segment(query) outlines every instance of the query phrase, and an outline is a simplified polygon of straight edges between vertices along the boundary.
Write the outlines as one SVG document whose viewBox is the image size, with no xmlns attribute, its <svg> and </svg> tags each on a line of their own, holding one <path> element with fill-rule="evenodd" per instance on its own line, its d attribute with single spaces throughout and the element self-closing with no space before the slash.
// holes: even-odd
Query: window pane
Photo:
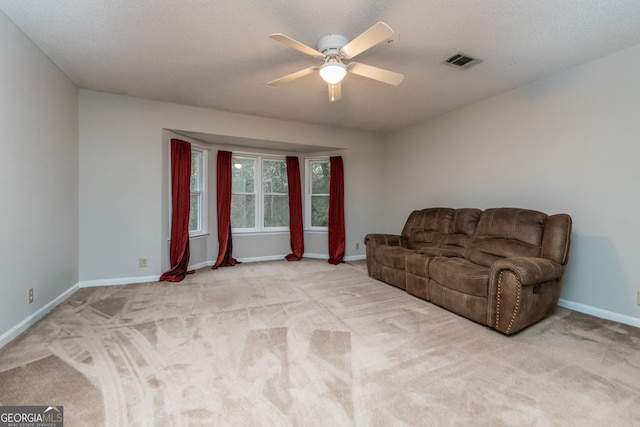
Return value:
<svg viewBox="0 0 640 427">
<path fill-rule="evenodd" d="M 311 180 L 312 178 L 311 193 L 314 194 L 329 194 L 330 172 L 330 162 L 315 162 L 311 164 Z"/>
<path fill-rule="evenodd" d="M 253 193 L 255 188 L 254 184 L 255 180 L 255 159 L 237 158 L 233 157 L 232 160 L 232 193 Z"/>
<path fill-rule="evenodd" d="M 192 151 L 191 160 L 191 178 L 190 185 L 191 191 L 200 191 L 200 177 L 201 161 L 200 161 L 202 153 L 196 151 Z"/>
<path fill-rule="evenodd" d="M 311 196 L 311 226 L 318 227 L 328 227 L 328 218 L 329 196 Z"/>
<path fill-rule="evenodd" d="M 255 228 L 255 195 L 244 195 L 234 194 L 232 198 L 231 215 L 231 224 L 232 228 Z"/>
<path fill-rule="evenodd" d="M 265 160 L 263 163 L 263 188 L 265 193 L 275 193 L 288 194 L 288 185 L 286 167 L 286 163 L 282 161 Z"/>
<path fill-rule="evenodd" d="M 264 227 L 285 227 L 289 225 L 289 209 L 288 196 L 276 195 L 264 195 Z"/>
<path fill-rule="evenodd" d="M 200 193 L 191 193 L 190 208 L 189 231 L 196 231 L 200 230 L 199 218 L 200 218 L 199 211 L 200 213 Z"/>
</svg>

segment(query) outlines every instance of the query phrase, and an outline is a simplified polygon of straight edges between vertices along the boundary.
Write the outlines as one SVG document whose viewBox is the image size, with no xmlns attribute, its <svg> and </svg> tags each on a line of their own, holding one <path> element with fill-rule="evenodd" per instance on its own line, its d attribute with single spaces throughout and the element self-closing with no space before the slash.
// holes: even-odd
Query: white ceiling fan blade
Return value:
<svg viewBox="0 0 640 427">
<path fill-rule="evenodd" d="M 269 37 L 301 52 L 316 58 L 320 59 L 324 59 L 324 55 L 316 50 L 281 33 L 275 33 L 269 35 Z"/>
<path fill-rule="evenodd" d="M 354 62 L 353 62 L 348 65 L 348 69 L 354 74 L 358 75 L 382 82 L 388 84 L 396 86 L 400 84 L 404 80 L 404 75 L 399 73 L 368 65 Z"/>
<path fill-rule="evenodd" d="M 377 44 L 390 38 L 395 33 L 388 25 L 383 22 L 378 22 L 371 27 L 352 40 L 346 45 L 340 49 L 341 54 L 347 59 L 353 58 L 354 57 Z"/>
<path fill-rule="evenodd" d="M 341 82 L 339 82 L 335 84 L 328 84 L 328 89 L 329 101 L 332 102 L 337 101 L 341 99 Z"/>
<path fill-rule="evenodd" d="M 292 73 L 271 81 L 266 84 L 273 86 L 277 86 L 284 83 L 303 77 L 314 72 L 318 67 L 308 67 L 308 68 Z"/>
</svg>

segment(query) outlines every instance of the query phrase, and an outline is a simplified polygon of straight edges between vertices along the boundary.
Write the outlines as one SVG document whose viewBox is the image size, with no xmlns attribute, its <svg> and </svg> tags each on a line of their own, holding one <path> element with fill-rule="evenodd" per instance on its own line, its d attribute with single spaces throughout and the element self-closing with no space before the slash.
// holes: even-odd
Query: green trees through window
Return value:
<svg viewBox="0 0 640 427">
<path fill-rule="evenodd" d="M 234 156 L 232 160 L 232 200 L 231 219 L 232 229 L 239 231 L 267 231 L 288 230 L 289 221 L 288 188 L 285 158 L 264 158 L 260 156 Z"/>
<path fill-rule="evenodd" d="M 287 171 L 285 157 L 280 157 L 243 154 L 238 153 L 232 157 L 232 194 L 231 223 L 233 232 L 289 231 L 289 204 Z M 329 189 L 330 181 L 330 165 L 329 158 L 307 159 L 305 163 L 306 173 L 305 225 L 307 230 L 326 231 L 328 226 Z"/>
<path fill-rule="evenodd" d="M 241 229 L 256 229 L 256 187 L 255 183 L 256 173 L 256 158 L 243 158 L 233 157 L 232 162 L 232 195 L 231 222 L 232 228 Z"/>
<path fill-rule="evenodd" d="M 281 227 L 288 227 L 289 223 L 288 179 L 287 179 L 286 162 L 281 160 L 269 160 L 265 159 L 263 162 L 263 198 L 264 228 Z"/>
<path fill-rule="evenodd" d="M 308 176 L 310 181 L 307 198 L 308 202 L 307 219 L 311 229 L 326 229 L 328 226 L 328 217 L 330 178 L 330 163 L 328 159 L 324 160 L 307 160 L 307 167 L 309 170 Z"/>
</svg>

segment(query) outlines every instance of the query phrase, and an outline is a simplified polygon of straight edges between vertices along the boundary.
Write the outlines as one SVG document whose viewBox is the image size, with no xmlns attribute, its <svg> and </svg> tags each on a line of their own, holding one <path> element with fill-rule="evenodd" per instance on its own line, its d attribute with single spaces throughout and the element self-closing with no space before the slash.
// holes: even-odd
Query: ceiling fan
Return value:
<svg viewBox="0 0 640 427">
<path fill-rule="evenodd" d="M 267 85 L 276 86 L 310 74 L 317 70 L 322 78 L 328 83 L 329 101 L 338 101 L 341 97 L 341 81 L 348 72 L 395 86 L 399 85 L 404 78 L 403 74 L 356 62 L 343 63 L 370 48 L 390 38 L 395 33 L 388 25 L 382 22 L 378 22 L 349 42 L 344 36 L 331 34 L 323 37 L 318 41 L 316 50 L 281 33 L 270 34 L 269 37 L 301 52 L 323 61 L 323 65 L 309 67 L 268 82 Z"/>
</svg>

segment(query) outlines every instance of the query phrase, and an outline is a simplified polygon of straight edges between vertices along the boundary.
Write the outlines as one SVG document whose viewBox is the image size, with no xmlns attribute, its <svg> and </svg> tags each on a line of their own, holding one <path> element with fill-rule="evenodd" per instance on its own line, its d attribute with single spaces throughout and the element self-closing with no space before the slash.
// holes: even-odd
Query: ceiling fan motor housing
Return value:
<svg viewBox="0 0 640 427">
<path fill-rule="evenodd" d="M 325 57 L 334 56 L 340 56 L 340 49 L 348 43 L 348 41 L 345 36 L 332 34 L 330 35 L 324 36 L 318 41 L 317 46 L 317 50 L 322 53 Z"/>
</svg>

